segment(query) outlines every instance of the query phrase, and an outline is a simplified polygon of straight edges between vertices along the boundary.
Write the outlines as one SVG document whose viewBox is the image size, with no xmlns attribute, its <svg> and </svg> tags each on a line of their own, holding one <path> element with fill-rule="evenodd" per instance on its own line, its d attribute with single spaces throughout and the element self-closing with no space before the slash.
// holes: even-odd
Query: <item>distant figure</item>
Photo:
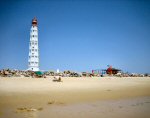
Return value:
<svg viewBox="0 0 150 118">
<path fill-rule="evenodd" d="M 35 75 L 33 71 L 31 73 L 31 77 L 34 78 L 34 74 Z"/>
<path fill-rule="evenodd" d="M 56 82 L 62 82 L 61 77 L 59 76 L 55 76 L 57 77 L 54 77 L 53 81 Z"/>
</svg>

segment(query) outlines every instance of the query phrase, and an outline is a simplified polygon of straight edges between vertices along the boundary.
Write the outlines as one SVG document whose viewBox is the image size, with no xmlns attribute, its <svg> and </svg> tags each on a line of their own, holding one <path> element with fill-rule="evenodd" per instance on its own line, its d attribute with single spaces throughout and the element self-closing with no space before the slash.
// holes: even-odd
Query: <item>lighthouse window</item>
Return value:
<svg viewBox="0 0 150 118">
<path fill-rule="evenodd" d="M 33 55 L 32 57 L 34 57 Z"/>
<path fill-rule="evenodd" d="M 34 49 L 31 50 L 34 51 Z"/>
<path fill-rule="evenodd" d="M 34 35 L 33 36 L 34 38 Z"/>
</svg>

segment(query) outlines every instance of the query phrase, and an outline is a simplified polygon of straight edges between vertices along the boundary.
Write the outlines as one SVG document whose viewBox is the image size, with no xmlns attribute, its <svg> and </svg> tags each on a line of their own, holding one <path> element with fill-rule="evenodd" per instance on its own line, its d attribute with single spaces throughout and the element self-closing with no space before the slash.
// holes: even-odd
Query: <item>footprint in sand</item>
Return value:
<svg viewBox="0 0 150 118">
<path fill-rule="evenodd" d="M 54 101 L 50 101 L 46 104 L 51 105 L 53 104 L 58 105 L 64 105 L 64 103 L 63 102 L 59 102 L 52 100 Z"/>
<path fill-rule="evenodd" d="M 123 106 L 119 106 L 120 109 L 124 107 Z"/>
<path fill-rule="evenodd" d="M 34 112 L 43 110 L 43 108 L 42 107 L 36 108 L 32 108 L 20 107 L 22 108 L 17 108 L 15 112 L 17 113 L 28 112 Z"/>
</svg>

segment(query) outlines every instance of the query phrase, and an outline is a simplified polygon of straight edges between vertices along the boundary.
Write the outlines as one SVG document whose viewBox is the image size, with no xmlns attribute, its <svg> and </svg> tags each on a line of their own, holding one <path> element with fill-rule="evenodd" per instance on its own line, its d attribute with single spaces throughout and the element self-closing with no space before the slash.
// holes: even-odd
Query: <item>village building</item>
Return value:
<svg viewBox="0 0 150 118">
<path fill-rule="evenodd" d="M 120 72 L 122 70 L 110 67 L 106 69 L 106 73 L 110 75 L 114 75 Z"/>
</svg>

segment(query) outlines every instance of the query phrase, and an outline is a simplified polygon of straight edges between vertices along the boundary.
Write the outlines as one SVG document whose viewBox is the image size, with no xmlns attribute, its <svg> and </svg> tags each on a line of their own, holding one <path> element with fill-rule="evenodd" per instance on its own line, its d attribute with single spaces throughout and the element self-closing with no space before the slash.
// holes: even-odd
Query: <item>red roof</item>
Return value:
<svg viewBox="0 0 150 118">
<path fill-rule="evenodd" d="M 35 16 L 33 20 L 32 18 L 32 24 L 33 26 L 37 26 L 37 20 Z"/>
</svg>

